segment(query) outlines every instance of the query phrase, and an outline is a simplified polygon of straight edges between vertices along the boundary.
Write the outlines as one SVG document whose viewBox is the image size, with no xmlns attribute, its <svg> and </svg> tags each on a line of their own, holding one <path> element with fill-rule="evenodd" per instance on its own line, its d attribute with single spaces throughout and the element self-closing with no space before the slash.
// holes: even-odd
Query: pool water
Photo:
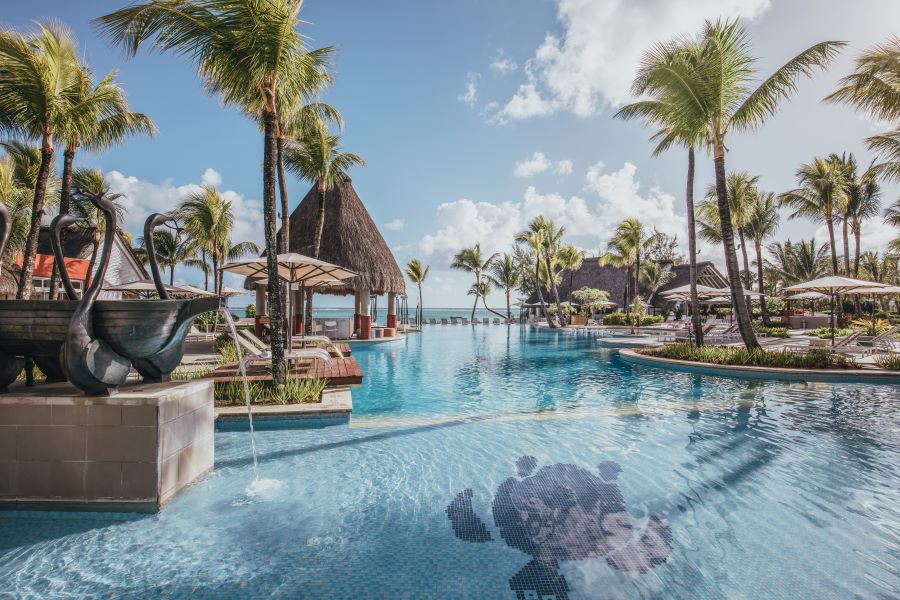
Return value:
<svg viewBox="0 0 900 600">
<path fill-rule="evenodd" d="M 366 375 L 363 385 L 353 391 L 354 413 L 349 423 L 257 431 L 261 477 L 278 482 L 247 493 L 252 476 L 248 434 L 239 430 L 216 433 L 216 471 L 155 516 L 0 512 L 0 597 L 107 597 L 500 598 L 887 598 L 900 596 L 900 393 L 892 386 L 766 382 L 700 376 L 626 364 L 590 336 L 492 325 L 431 327 L 406 339 L 354 351 Z"/>
</svg>

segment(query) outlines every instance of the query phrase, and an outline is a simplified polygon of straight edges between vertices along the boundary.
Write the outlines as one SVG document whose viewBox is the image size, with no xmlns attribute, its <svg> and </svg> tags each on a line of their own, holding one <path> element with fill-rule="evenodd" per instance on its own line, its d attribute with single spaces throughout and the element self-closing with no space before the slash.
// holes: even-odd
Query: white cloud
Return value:
<svg viewBox="0 0 900 600">
<path fill-rule="evenodd" d="M 520 178 L 528 178 L 545 172 L 550 170 L 557 175 L 568 175 L 572 173 L 573 169 L 573 163 L 569 160 L 562 160 L 555 163 L 546 157 L 544 153 L 538 151 L 533 153 L 532 156 L 520 162 L 515 163 L 513 171 L 514 176 Z"/>
<path fill-rule="evenodd" d="M 398 218 L 396 218 L 391 221 L 383 225 L 384 228 L 393 231 L 398 231 L 403 229 L 405 224 L 403 220 Z"/>
<path fill-rule="evenodd" d="M 501 47 L 498 51 L 495 57 L 488 67 L 493 71 L 501 75 L 506 75 L 517 70 L 519 65 L 514 61 L 505 55 L 505 52 Z"/>
<path fill-rule="evenodd" d="M 106 174 L 106 178 L 112 192 L 125 195 L 121 202 L 127 210 L 122 227 L 132 233 L 136 239 L 143 234 L 143 224 L 149 214 L 156 212 L 166 212 L 175 208 L 185 196 L 201 189 L 199 182 L 177 186 L 170 180 L 154 183 L 124 174 L 118 171 L 111 171 Z M 232 234 L 232 242 L 252 241 L 263 246 L 263 229 L 262 205 L 260 201 L 246 198 L 233 190 L 219 191 L 225 200 L 231 202 L 235 225 Z M 222 182 L 221 176 L 214 169 L 206 169 L 201 178 L 201 182 L 210 184 L 214 181 Z"/>
<path fill-rule="evenodd" d="M 551 114 L 560 110 L 567 110 L 579 116 L 592 116 L 605 104 L 620 105 L 628 100 L 631 82 L 642 54 L 655 43 L 698 30 L 705 19 L 723 17 L 757 18 L 771 6 L 771 0 L 610 0 L 601 2 L 596 0 L 558 0 L 558 17 L 563 29 L 562 36 L 547 35 L 526 64 L 527 82 L 521 85 L 515 94 L 491 119 L 497 123 Z"/>
<path fill-rule="evenodd" d="M 566 240 L 595 252 L 606 244 L 618 223 L 628 217 L 637 217 L 649 228 L 655 228 L 678 237 L 685 242 L 686 218 L 675 211 L 676 201 L 673 196 L 657 188 L 644 191 L 636 177 L 636 166 L 627 162 L 618 171 L 606 172 L 602 163 L 596 163 L 587 171 L 585 189 L 591 197 L 572 196 L 566 197 L 557 193 L 540 193 L 534 185 L 527 188 L 520 202 L 504 202 L 500 203 L 476 202 L 466 199 L 440 204 L 435 219 L 438 230 L 421 238 L 418 250 L 426 257 L 437 256 L 447 259 L 461 248 L 481 242 L 483 250 L 489 253 L 509 250 L 515 233 L 524 229 L 529 220 L 542 214 L 566 228 Z"/>
<path fill-rule="evenodd" d="M 481 76 L 479 73 L 468 73 L 467 80 L 464 93 L 456 98 L 461 102 L 472 108 L 476 105 L 477 101 L 478 87 L 478 81 Z"/>
<path fill-rule="evenodd" d="M 202 180 L 203 184 L 211 186 L 217 187 L 222 184 L 222 179 L 221 174 L 212 168 L 207 168 L 204 172 L 202 176 Z"/>
</svg>

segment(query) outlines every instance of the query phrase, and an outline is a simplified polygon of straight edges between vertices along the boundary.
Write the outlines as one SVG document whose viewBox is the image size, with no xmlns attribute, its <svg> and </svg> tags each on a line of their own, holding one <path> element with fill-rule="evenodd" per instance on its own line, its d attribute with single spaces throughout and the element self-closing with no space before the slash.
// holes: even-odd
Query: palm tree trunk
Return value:
<svg viewBox="0 0 900 600">
<path fill-rule="evenodd" d="M 767 309 L 764 286 L 764 275 L 762 253 L 761 242 L 758 240 L 754 240 L 757 266 L 757 275 L 759 292 L 762 294 L 760 298 L 761 317 L 765 326 L 770 326 L 770 318 Z"/>
<path fill-rule="evenodd" d="M 697 291 L 697 279 L 698 275 L 697 268 L 696 232 L 693 197 L 694 189 L 695 161 L 694 148 L 689 147 L 688 152 L 688 167 L 686 197 L 688 227 L 689 257 L 689 276 L 691 311 L 691 317 L 694 335 L 697 345 L 703 345 L 703 337 L 702 324 L 700 318 L 700 312 L 699 297 Z"/>
<path fill-rule="evenodd" d="M 632 299 L 633 302 L 639 295 L 639 288 L 640 266 L 640 244 L 641 240 L 638 240 L 638 245 L 636 249 L 636 257 L 634 277 L 634 289 Z"/>
<path fill-rule="evenodd" d="M 479 296 L 480 295 L 476 292 L 473 306 L 470 319 L 474 321 L 474 316 L 477 308 L 477 304 Z"/>
<path fill-rule="evenodd" d="M 421 325 L 423 320 L 423 302 L 422 289 L 421 282 L 418 283 L 419 302 L 418 313 L 419 313 L 418 318 L 418 324 Z"/>
<path fill-rule="evenodd" d="M 825 219 L 830 241 L 831 251 L 832 275 L 838 275 L 838 264 L 836 250 L 833 219 L 830 208 L 826 212 Z"/>
<path fill-rule="evenodd" d="M 547 319 L 549 325 L 549 317 L 544 301 L 541 289 L 540 280 L 540 257 L 538 254 L 536 259 L 535 276 L 535 282 L 536 290 L 543 315 Z"/>
<path fill-rule="evenodd" d="M 282 219 L 281 220 L 281 235 L 279 239 L 279 253 L 285 253 L 289 251 L 289 201 L 283 162 L 283 150 L 284 138 L 277 135 L 276 142 L 277 166 L 277 172 Z"/>
<path fill-rule="evenodd" d="M 276 171 L 275 167 L 277 150 L 275 137 L 277 122 L 277 116 L 275 112 L 275 97 L 273 88 L 265 91 L 267 108 L 264 115 L 263 205 L 264 213 L 264 234 L 267 259 L 269 311 L 271 333 L 272 367 L 273 382 L 276 387 L 285 386 L 286 378 L 284 344 L 284 335 L 282 287 L 278 274 L 277 260 L 276 217 Z"/>
<path fill-rule="evenodd" d="M 550 281 L 551 290 L 553 295 L 553 299 L 557 307 L 557 317 L 559 325 L 563 326 L 563 314 L 559 297 L 558 290 L 553 272 L 549 255 L 545 255 L 545 262 L 548 270 L 548 274 Z M 554 325 L 548 321 L 549 326 L 554 328 Z"/>
<path fill-rule="evenodd" d="M 859 270 L 861 246 L 861 224 L 857 220 L 853 227 L 853 233 L 855 241 L 854 259 L 853 268 L 853 278 L 859 278 Z"/>
<path fill-rule="evenodd" d="M 64 160 L 60 196 L 59 211 L 59 215 L 68 214 L 70 210 L 70 198 L 72 182 L 73 168 L 73 162 L 76 151 L 75 147 L 71 144 L 67 144 L 64 154 Z M 59 291 L 60 279 L 57 266 L 54 260 L 50 286 L 49 299 L 56 299 Z M 60 233 L 60 244 L 64 247 L 67 232 L 64 228 Z"/>
<path fill-rule="evenodd" d="M 747 349 L 754 349 L 760 347 L 752 327 L 751 316 L 746 306 L 734 242 L 734 233 L 730 208 L 728 203 L 724 159 L 724 144 L 716 139 L 714 164 L 716 179 L 717 199 L 719 211 L 726 265 L 739 329 L 742 338 Z"/>
<path fill-rule="evenodd" d="M 624 288 L 623 299 L 623 310 L 627 310 L 629 297 L 629 291 L 631 283 L 631 265 L 626 265 L 626 280 Z"/>
<path fill-rule="evenodd" d="M 850 273 L 850 258 L 849 241 L 848 220 L 846 217 L 842 219 L 842 234 L 843 240 L 844 262 L 844 274 L 849 277 Z"/>
<path fill-rule="evenodd" d="M 168 284 L 174 286 L 174 272 L 175 266 L 176 265 L 172 264 L 169 266 L 170 270 L 170 284 Z"/>
<path fill-rule="evenodd" d="M 324 227 L 325 211 L 325 199 L 326 191 L 323 185 L 320 184 L 318 193 L 317 224 L 313 241 L 313 246 L 314 258 L 318 258 L 319 256 L 321 241 Z"/>
<path fill-rule="evenodd" d="M 744 271 L 744 283 L 745 289 L 750 290 L 752 289 L 751 282 L 751 275 L 745 238 L 743 229 L 742 227 L 737 229 L 739 241 L 741 246 L 742 256 Z M 749 296 L 746 300 L 748 310 L 752 316 L 752 302 Z"/>
<path fill-rule="evenodd" d="M 511 312 L 510 297 L 510 293 L 511 293 L 509 288 L 506 288 L 505 293 L 506 297 L 507 311 L 507 320 L 511 320 Z"/>
<path fill-rule="evenodd" d="M 30 227 L 25 243 L 23 255 L 23 263 L 18 284 L 16 299 L 30 299 L 33 289 L 33 283 L 32 278 L 34 269 L 38 239 L 43 215 L 47 184 L 50 175 L 53 152 L 52 137 L 45 133 L 41 150 L 41 160 L 34 193 Z"/>
<path fill-rule="evenodd" d="M 482 296 L 482 302 L 485 309 L 489 312 L 496 315 L 501 318 L 503 318 L 502 314 L 494 310 L 489 308 L 486 303 L 486 300 L 484 296 Z"/>
<path fill-rule="evenodd" d="M 204 264 L 204 290 L 208 292 L 209 272 L 209 267 L 206 254 L 206 250 L 205 249 L 201 251 L 202 260 Z"/>
</svg>

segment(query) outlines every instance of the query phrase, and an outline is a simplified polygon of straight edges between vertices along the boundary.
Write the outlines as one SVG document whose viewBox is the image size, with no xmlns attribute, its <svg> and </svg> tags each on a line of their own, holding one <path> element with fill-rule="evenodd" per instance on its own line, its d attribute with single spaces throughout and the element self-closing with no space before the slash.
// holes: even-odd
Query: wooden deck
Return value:
<svg viewBox="0 0 900 600">
<path fill-rule="evenodd" d="M 288 378 L 293 379 L 306 379 L 317 378 L 326 380 L 328 386 L 349 385 L 358 385 L 362 382 L 363 374 L 360 366 L 354 358 L 347 357 L 343 358 L 332 358 L 330 365 L 326 365 L 325 361 L 316 359 L 290 360 L 289 365 Z M 204 378 L 217 382 L 240 381 L 236 362 L 220 366 Z M 270 367 L 266 361 L 247 365 L 247 381 L 262 381 L 271 380 Z"/>
<path fill-rule="evenodd" d="M 336 348 L 342 353 L 345 358 L 351 356 L 351 348 L 350 344 L 343 342 L 333 342 L 335 348 Z M 293 345 L 294 349 L 300 349 L 303 347 L 302 343 L 295 341 Z M 329 348 L 329 352 L 331 356 L 337 358 L 338 356 L 336 352 L 335 353 L 333 349 Z M 313 344 L 308 344 L 307 347 L 323 347 Z"/>
</svg>

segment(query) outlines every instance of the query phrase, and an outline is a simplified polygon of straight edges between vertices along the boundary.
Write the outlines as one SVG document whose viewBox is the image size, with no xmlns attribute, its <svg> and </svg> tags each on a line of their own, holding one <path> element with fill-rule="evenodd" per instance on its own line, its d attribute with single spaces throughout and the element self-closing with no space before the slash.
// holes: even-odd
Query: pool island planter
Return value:
<svg viewBox="0 0 900 600">
<path fill-rule="evenodd" d="M 621 349 L 617 351 L 622 360 L 627 363 L 697 374 L 760 380 L 808 381 L 843 383 L 900 384 L 900 372 L 892 372 L 883 370 L 867 369 L 801 369 L 730 365 L 680 360 L 650 356 L 633 350 Z"/>
<path fill-rule="evenodd" d="M 124 385 L 115 397 L 93 397 L 85 395 L 69 383 L 49 383 L 33 389 L 17 383 L 0 400 L 0 509 L 94 511 L 157 512 L 187 486 L 201 479 L 212 470 L 214 457 L 214 427 L 213 384 L 207 380 Z"/>
<path fill-rule="evenodd" d="M 264 429 L 269 427 L 280 428 L 295 425 L 303 426 L 304 422 L 314 425 L 329 420 L 346 422 L 352 412 L 352 396 L 350 386 L 325 387 L 319 402 L 287 404 L 252 404 L 253 421 L 255 429 Z M 249 430 L 249 421 L 246 406 L 241 405 L 215 406 L 215 426 L 217 430 Z"/>
</svg>

